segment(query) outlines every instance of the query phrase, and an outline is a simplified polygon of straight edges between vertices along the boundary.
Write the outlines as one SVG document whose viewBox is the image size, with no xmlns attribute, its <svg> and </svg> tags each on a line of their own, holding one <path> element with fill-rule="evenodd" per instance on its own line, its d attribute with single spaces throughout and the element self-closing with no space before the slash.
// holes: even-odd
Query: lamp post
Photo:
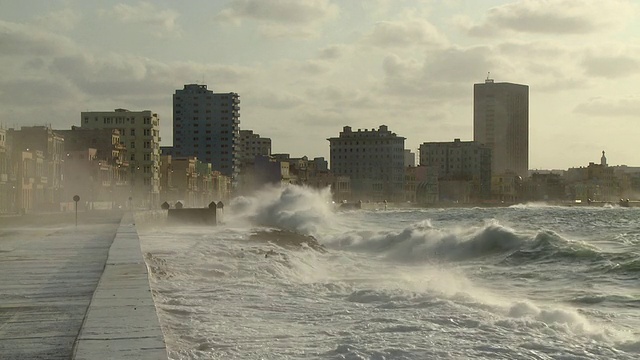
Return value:
<svg viewBox="0 0 640 360">
<path fill-rule="evenodd" d="M 77 195 L 74 195 L 73 199 L 75 203 L 75 225 L 77 228 L 77 218 L 78 202 L 80 199 L 81 198 Z"/>
</svg>

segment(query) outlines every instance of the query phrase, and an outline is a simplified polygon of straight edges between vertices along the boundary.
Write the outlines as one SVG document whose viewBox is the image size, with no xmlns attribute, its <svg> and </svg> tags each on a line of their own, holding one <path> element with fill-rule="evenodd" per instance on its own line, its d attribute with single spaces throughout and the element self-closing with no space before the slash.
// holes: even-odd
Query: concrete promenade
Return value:
<svg viewBox="0 0 640 360">
<path fill-rule="evenodd" d="M 78 213 L 78 224 L 76 228 L 73 213 L 14 216 L 0 216 L 0 359 L 167 359 L 166 349 L 149 286 L 146 267 L 141 252 L 137 233 L 130 214 L 108 211 Z"/>
</svg>

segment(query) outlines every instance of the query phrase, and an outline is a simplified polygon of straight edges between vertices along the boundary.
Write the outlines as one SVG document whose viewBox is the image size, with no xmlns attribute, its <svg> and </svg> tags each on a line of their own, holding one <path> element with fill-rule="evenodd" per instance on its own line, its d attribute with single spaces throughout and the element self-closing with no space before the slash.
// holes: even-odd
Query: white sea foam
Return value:
<svg viewBox="0 0 640 360">
<path fill-rule="evenodd" d="M 159 315 L 166 334 L 171 359 L 248 358 L 408 358 L 557 358 L 634 359 L 639 356 L 640 314 L 634 307 L 633 278 L 588 272 L 599 267 L 590 265 L 606 255 L 601 249 L 588 247 L 589 254 L 573 259 L 554 257 L 555 250 L 585 249 L 591 240 L 604 236 L 611 230 L 595 228 L 592 237 L 574 241 L 564 235 L 591 214 L 589 209 L 538 208 L 474 210 L 470 209 L 424 210 L 334 213 L 326 192 L 287 186 L 235 200 L 227 208 L 226 224 L 215 228 L 168 228 L 141 234 Z M 306 246 L 293 247 L 255 238 L 273 227 L 315 236 L 328 251 L 319 251 Z M 543 257 L 503 263 L 504 259 L 517 252 L 549 251 Z M 632 212 L 627 221 L 617 221 L 616 233 L 633 233 Z M 604 294 L 599 302 L 577 302 L 573 299 Z M 530 226 L 532 221 L 546 225 Z M 557 223 L 557 228 L 543 229 Z"/>
</svg>

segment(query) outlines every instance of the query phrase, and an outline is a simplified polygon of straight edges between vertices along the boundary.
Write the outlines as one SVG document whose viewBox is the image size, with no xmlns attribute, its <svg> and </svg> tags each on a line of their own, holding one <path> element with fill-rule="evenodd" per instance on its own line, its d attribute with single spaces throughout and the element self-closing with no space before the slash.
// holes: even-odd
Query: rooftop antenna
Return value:
<svg viewBox="0 0 640 360">
<path fill-rule="evenodd" d="M 485 81 L 485 83 L 493 83 L 494 81 L 494 80 L 490 78 L 490 72 L 488 72 L 487 77 Z"/>
</svg>

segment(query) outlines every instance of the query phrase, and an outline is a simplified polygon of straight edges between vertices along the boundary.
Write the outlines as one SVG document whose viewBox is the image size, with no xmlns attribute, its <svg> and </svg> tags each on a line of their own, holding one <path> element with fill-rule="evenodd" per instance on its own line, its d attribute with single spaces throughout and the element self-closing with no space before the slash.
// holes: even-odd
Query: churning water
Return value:
<svg viewBox="0 0 640 360">
<path fill-rule="evenodd" d="M 217 227 L 141 227 L 140 235 L 151 277 L 151 283 L 171 359 L 640 359 L 640 208 L 554 207 L 536 204 L 502 208 L 427 209 L 335 211 L 328 192 L 292 186 L 264 191 L 251 198 L 238 198 L 226 208 L 225 223 Z"/>
</svg>

